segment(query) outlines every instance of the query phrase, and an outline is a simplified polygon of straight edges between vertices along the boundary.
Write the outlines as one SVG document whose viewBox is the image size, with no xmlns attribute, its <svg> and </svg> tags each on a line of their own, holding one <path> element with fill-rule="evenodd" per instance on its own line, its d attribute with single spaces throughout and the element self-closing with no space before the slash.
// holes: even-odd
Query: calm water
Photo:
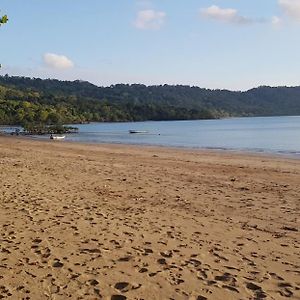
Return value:
<svg viewBox="0 0 300 300">
<path fill-rule="evenodd" d="M 79 130 L 79 134 L 67 135 L 66 140 L 78 142 L 91 143 L 113 143 L 132 144 L 155 145 L 178 147 L 233 150 L 242 150 L 255 152 L 259 152 L 289 154 L 300 156 L 300 116 L 293 117 L 269 117 L 247 118 L 239 118 L 216 120 L 180 121 L 174 121 L 115 123 L 94 123 L 82 125 L 75 125 Z M 141 130 L 148 132 L 145 134 L 129 134 L 129 130 Z"/>
<path fill-rule="evenodd" d="M 240 118 L 217 120 L 179 121 L 146 122 L 132 123 L 95 123 L 83 125 L 78 125 L 80 133 L 77 135 L 68 136 L 67 139 L 72 141 L 94 143 L 116 143 L 133 144 L 156 145 L 195 148 L 237 150 L 244 150 L 258 152 L 270 152 L 300 155 L 300 116 L 295 117 Z M 129 130 L 141 130 L 149 132 L 145 134 L 129 134 Z"/>
</svg>

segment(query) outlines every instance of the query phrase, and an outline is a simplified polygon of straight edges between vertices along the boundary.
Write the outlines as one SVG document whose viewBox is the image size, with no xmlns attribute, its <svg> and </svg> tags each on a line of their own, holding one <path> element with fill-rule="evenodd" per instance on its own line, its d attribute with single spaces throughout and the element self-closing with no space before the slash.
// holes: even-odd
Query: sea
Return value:
<svg viewBox="0 0 300 300">
<path fill-rule="evenodd" d="M 283 116 L 281 117 L 255 117 L 233 118 L 213 120 L 173 121 L 158 121 L 136 122 L 75 124 L 71 125 L 79 128 L 79 133 L 67 135 L 65 141 L 69 141 L 83 143 L 109 143 L 159 146 L 208 149 L 235 151 L 243 151 L 259 153 L 269 153 L 295 156 L 300 158 L 300 116 Z M 0 131 L 13 131 L 14 128 L 1 127 Z M 142 131 L 142 133 L 130 133 L 129 130 Z M 50 138 L 46 136 L 42 138 Z"/>
</svg>

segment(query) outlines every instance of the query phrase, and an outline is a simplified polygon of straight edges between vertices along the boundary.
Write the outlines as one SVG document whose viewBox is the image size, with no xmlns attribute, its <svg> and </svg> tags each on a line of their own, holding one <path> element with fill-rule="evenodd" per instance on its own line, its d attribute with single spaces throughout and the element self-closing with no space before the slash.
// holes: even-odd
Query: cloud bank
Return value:
<svg viewBox="0 0 300 300">
<path fill-rule="evenodd" d="M 300 22 L 300 0 L 279 0 L 278 2 L 280 7 L 287 16 L 299 22 Z"/>
<path fill-rule="evenodd" d="M 74 67 L 74 64 L 70 59 L 63 55 L 59 55 L 51 53 L 45 53 L 43 57 L 44 62 L 46 66 L 51 68 L 58 69 L 69 69 Z"/>
<path fill-rule="evenodd" d="M 137 28 L 143 30 L 151 29 L 152 30 L 157 30 L 161 28 L 164 24 L 166 16 L 166 13 L 161 11 L 157 11 L 150 9 L 146 9 L 148 10 L 142 10 L 138 12 L 134 25 Z"/>
</svg>

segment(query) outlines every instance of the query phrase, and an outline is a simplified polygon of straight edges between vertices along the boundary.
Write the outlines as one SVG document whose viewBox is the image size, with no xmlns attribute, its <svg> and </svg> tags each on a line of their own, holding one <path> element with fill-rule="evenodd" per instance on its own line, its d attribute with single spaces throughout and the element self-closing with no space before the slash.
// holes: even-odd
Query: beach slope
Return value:
<svg viewBox="0 0 300 300">
<path fill-rule="evenodd" d="M 0 298 L 19 299 L 195 299 L 300 299 L 300 248 L 299 243 L 300 161 L 295 159 L 227 153 L 116 145 L 87 145 L 0 137 Z"/>
</svg>

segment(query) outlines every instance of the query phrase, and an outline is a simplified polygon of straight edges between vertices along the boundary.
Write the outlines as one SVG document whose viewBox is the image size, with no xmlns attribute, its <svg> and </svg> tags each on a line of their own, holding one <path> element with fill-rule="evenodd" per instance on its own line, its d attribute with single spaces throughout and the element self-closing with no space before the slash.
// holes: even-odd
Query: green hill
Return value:
<svg viewBox="0 0 300 300">
<path fill-rule="evenodd" d="M 178 85 L 174 86 L 167 85 L 153 86 L 147 86 L 139 84 L 119 84 L 108 87 L 98 87 L 88 82 L 82 81 L 74 81 L 44 80 L 35 78 L 0 76 L 0 124 L 21 124 L 29 122 L 52 124 L 61 123 L 73 123 L 93 121 L 111 121 L 115 122 L 122 121 L 204 119 L 208 119 L 235 116 L 265 116 L 288 115 L 300 115 L 300 87 L 260 87 L 244 92 L 236 92 L 225 90 L 212 90 L 195 87 Z"/>
</svg>

